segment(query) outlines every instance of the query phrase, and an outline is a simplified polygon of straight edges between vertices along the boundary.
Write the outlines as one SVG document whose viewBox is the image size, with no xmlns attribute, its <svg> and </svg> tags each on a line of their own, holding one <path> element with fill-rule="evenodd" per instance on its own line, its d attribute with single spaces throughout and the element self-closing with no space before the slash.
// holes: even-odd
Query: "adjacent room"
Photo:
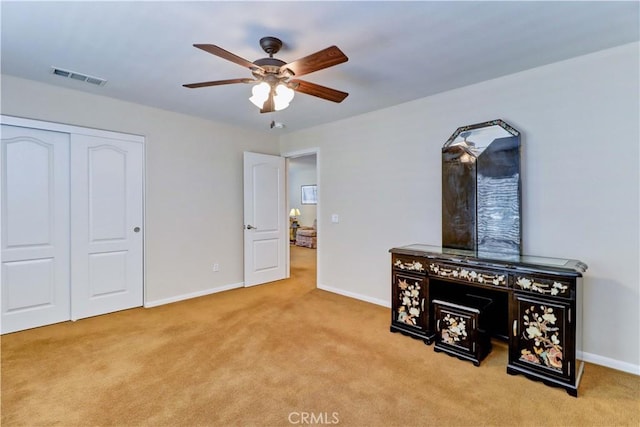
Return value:
<svg viewBox="0 0 640 427">
<path fill-rule="evenodd" d="M 1 242 L 1 424 L 8 426 L 101 426 L 474 425 L 638 426 L 640 417 L 640 5 L 637 1 L 358 1 L 30 2 L 0 1 Z"/>
<path fill-rule="evenodd" d="M 288 169 L 288 187 L 289 203 L 288 208 L 290 219 L 290 242 L 296 246 L 317 249 L 317 216 L 318 208 L 317 185 L 317 158 L 316 154 L 308 154 L 295 157 L 289 158 Z"/>
</svg>

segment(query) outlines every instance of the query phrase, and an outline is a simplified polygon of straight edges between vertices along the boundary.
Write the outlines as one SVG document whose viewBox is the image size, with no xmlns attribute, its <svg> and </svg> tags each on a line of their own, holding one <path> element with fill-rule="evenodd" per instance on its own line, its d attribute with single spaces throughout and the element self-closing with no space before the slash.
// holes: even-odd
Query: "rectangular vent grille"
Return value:
<svg viewBox="0 0 640 427">
<path fill-rule="evenodd" d="M 51 73 L 55 75 L 76 80 L 99 86 L 104 86 L 107 82 L 107 80 L 101 78 L 95 77 L 80 73 L 59 68 L 55 67 L 51 67 Z"/>
</svg>

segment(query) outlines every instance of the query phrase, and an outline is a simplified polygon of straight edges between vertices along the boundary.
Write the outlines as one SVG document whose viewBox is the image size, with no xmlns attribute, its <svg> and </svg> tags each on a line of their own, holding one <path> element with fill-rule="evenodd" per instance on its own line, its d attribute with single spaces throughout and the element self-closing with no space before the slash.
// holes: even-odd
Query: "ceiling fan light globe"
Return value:
<svg viewBox="0 0 640 427">
<path fill-rule="evenodd" d="M 280 101 L 280 102 L 276 99 L 274 99 L 274 110 L 277 111 L 283 110 L 289 106 L 289 102 L 285 103 Z"/>
<path fill-rule="evenodd" d="M 253 96 L 249 98 L 249 99 L 253 105 L 254 105 L 259 108 L 262 108 L 266 99 L 266 97 L 264 100 L 259 98 L 255 96 Z"/>
<path fill-rule="evenodd" d="M 278 84 L 276 88 L 276 99 L 280 99 L 288 104 L 294 98 L 295 92 L 290 88 L 283 84 Z"/>
<path fill-rule="evenodd" d="M 293 98 L 295 93 L 292 89 L 283 84 L 278 84 L 275 89 L 274 104 L 274 109 L 277 111 L 283 110 L 289 106 L 289 104 Z"/>
<path fill-rule="evenodd" d="M 269 94 L 271 88 L 269 84 L 268 83 L 263 81 L 253 87 L 252 90 L 253 95 L 256 95 L 263 96 L 266 98 Z"/>
<path fill-rule="evenodd" d="M 270 86 L 266 82 L 262 82 L 252 87 L 252 95 L 249 99 L 257 108 L 262 108 L 265 102 L 268 98 L 270 91 Z"/>
</svg>

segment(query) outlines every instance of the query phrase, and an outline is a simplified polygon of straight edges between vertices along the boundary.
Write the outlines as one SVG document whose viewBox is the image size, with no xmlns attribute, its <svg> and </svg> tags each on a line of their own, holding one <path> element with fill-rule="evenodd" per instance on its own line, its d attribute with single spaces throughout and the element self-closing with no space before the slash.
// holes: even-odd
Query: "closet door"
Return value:
<svg viewBox="0 0 640 427">
<path fill-rule="evenodd" d="M 143 150 L 142 143 L 85 135 L 71 134 L 71 236 L 72 284 L 71 292 L 72 306 L 71 317 L 74 320 L 143 305 Z"/>
<path fill-rule="evenodd" d="M 63 321 L 70 319 L 69 276 L 69 134 L 2 124 L 1 159 L 1 169 L 2 237 L 1 241 L 2 279 L 2 334 Z"/>
</svg>

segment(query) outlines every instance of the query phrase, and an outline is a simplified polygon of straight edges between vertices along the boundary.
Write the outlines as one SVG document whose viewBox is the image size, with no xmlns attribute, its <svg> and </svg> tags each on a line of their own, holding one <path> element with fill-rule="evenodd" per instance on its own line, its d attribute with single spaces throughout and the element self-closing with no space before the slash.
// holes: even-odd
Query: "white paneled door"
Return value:
<svg viewBox="0 0 640 427">
<path fill-rule="evenodd" d="M 2 237 L 1 242 L 2 278 L 2 332 L 6 333 L 67 320 L 70 312 L 69 281 L 69 134 L 2 125 L 1 144 L 2 189 L 1 193 Z"/>
<path fill-rule="evenodd" d="M 71 258 L 73 262 L 71 272 L 71 316 L 73 320 L 139 306 L 143 304 L 143 229 L 143 173 L 142 169 L 143 155 L 142 144 L 84 135 L 71 135 L 71 142 Z"/>
<path fill-rule="evenodd" d="M 286 213 L 285 180 L 285 159 L 281 157 L 256 153 L 244 152 L 244 286 L 251 286 L 286 278 L 286 253 L 288 242 L 288 225 Z"/>
<path fill-rule="evenodd" d="M 75 131 L 63 132 L 2 124 L 2 253 L 2 334 L 68 320 L 74 320 L 143 305 L 143 139 L 139 137 L 117 139 L 122 134 L 71 127 Z"/>
</svg>

